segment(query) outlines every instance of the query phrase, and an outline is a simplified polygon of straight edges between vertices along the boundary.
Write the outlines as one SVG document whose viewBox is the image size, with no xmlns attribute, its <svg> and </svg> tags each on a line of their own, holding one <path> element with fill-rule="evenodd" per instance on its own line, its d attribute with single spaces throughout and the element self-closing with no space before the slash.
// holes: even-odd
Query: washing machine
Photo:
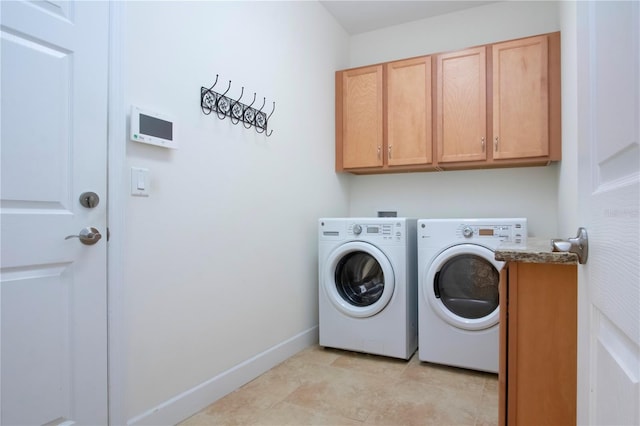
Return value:
<svg viewBox="0 0 640 426">
<path fill-rule="evenodd" d="M 404 359 L 408 359 L 416 352 L 418 339 L 417 298 L 417 286 L 416 219 L 391 217 L 377 218 L 319 218 L 319 344 L 323 346 Z"/>
<path fill-rule="evenodd" d="M 418 312 L 419 318 L 419 360 L 434 363 L 482 371 L 497 373 L 499 362 L 499 274 L 505 263 L 495 260 L 494 250 L 503 242 L 525 246 L 527 239 L 527 218 L 487 218 L 483 219 L 418 219 L 417 230 L 419 280 Z"/>
</svg>

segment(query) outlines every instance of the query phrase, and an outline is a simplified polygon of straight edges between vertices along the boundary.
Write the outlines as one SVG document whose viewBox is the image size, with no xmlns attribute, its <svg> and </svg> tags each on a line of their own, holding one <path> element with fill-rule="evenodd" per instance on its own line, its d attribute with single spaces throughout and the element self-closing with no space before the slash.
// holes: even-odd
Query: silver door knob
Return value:
<svg viewBox="0 0 640 426">
<path fill-rule="evenodd" d="M 574 238 L 569 238 L 565 240 L 559 239 L 552 239 L 551 242 L 553 251 L 570 252 L 577 254 L 580 264 L 586 264 L 588 257 L 588 235 L 586 229 L 581 226 L 578 230 L 578 235 Z"/>
<path fill-rule="evenodd" d="M 100 233 L 97 228 L 91 227 L 87 227 L 82 229 L 78 235 L 70 235 L 64 238 L 65 240 L 73 238 L 78 238 L 83 244 L 88 245 L 92 245 L 98 242 L 102 237 Z"/>
</svg>

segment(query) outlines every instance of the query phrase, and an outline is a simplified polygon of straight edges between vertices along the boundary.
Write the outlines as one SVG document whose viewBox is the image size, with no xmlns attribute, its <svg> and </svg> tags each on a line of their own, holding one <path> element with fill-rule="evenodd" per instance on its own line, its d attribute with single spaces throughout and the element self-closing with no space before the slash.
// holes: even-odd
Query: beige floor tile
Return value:
<svg viewBox="0 0 640 426">
<path fill-rule="evenodd" d="M 314 350 L 306 350 L 280 364 L 216 402 L 211 408 L 230 412 L 241 407 L 251 407 L 257 409 L 266 409 L 282 401 L 293 392 L 304 384 L 320 383 L 332 379 L 332 374 L 338 376 L 339 372 L 327 369 L 330 363 L 341 355 L 337 354 L 323 353 L 315 348 Z"/>
<path fill-rule="evenodd" d="M 485 385 L 485 389 L 484 389 L 481 402 L 479 406 L 476 421 L 477 426 L 498 426 L 498 405 L 499 397 L 498 393 L 497 380 L 488 381 L 489 385 Z M 493 384 L 495 381 L 495 387 Z"/>
<path fill-rule="evenodd" d="M 179 423 L 180 426 L 210 426 L 215 425 L 213 417 L 209 416 L 204 411 L 198 413 Z"/>
<path fill-rule="evenodd" d="M 261 418 L 257 422 L 252 424 L 259 425 L 267 425 L 280 426 L 289 425 L 293 426 L 308 425 L 345 426 L 362 426 L 361 422 L 336 415 L 323 413 L 316 410 L 298 406 L 286 402 L 282 402 L 261 414 Z"/>
<path fill-rule="evenodd" d="M 294 405 L 285 402 L 281 402 L 267 409 L 254 409 L 250 407 L 241 407 L 231 411 L 227 411 L 209 410 L 198 414 L 181 423 L 180 426 L 237 426 L 241 425 L 264 426 L 283 426 L 318 425 L 337 426 L 341 425 L 348 426 L 355 426 L 362 425 L 361 422 L 341 417 L 337 415 L 326 414 Z"/>
<path fill-rule="evenodd" d="M 338 357 L 331 365 L 335 367 L 354 372 L 369 374 L 390 379 L 396 379 L 400 377 L 402 373 L 406 370 L 409 364 L 407 360 L 398 359 L 360 353 L 347 352 L 342 356 Z"/>
<path fill-rule="evenodd" d="M 485 391 L 492 391 L 496 393 L 497 395 L 499 383 L 498 382 L 498 376 L 496 375 L 490 374 L 485 376 Z"/>
<path fill-rule="evenodd" d="M 384 389 L 388 381 L 383 378 L 361 373 L 347 371 L 343 369 L 333 368 L 327 368 L 325 380 L 317 381 L 302 385 L 286 398 L 287 402 L 327 414 L 335 413 L 343 417 L 363 421 L 368 417 L 378 402 L 379 396 Z"/>
<path fill-rule="evenodd" d="M 482 391 L 485 385 L 486 379 L 489 376 L 497 378 L 497 375 L 442 365 L 416 361 L 413 358 L 412 361 L 407 367 L 402 376 L 403 378 L 437 385 L 450 387 L 455 389 L 478 392 Z"/>
<path fill-rule="evenodd" d="M 300 352 L 249 383 L 214 403 L 201 412 L 181 423 L 180 426 L 291 425 L 326 425 L 330 426 L 371 425 L 407 426 L 420 425 L 497 425 L 498 411 L 498 375 L 420 362 L 416 353 L 409 361 L 320 347 L 317 345 Z"/>
<path fill-rule="evenodd" d="M 330 382 L 338 379 L 346 372 L 329 364 L 323 364 L 312 362 L 307 362 L 301 358 L 288 360 L 271 370 L 270 373 L 281 375 L 284 378 L 288 378 L 300 385 L 307 384 Z"/>
<path fill-rule="evenodd" d="M 324 348 L 318 345 L 315 345 L 304 350 L 293 356 L 286 361 L 294 361 L 300 359 L 302 359 L 304 363 L 315 363 L 323 365 L 328 365 L 332 363 L 337 359 L 344 355 L 344 351 L 330 348 Z"/>
<path fill-rule="evenodd" d="M 228 426 L 251 425 L 256 424 L 263 415 L 261 414 L 267 410 L 258 409 L 248 406 L 243 407 L 241 406 L 236 407 L 220 406 L 217 402 L 207 409 L 186 420 L 179 426 Z"/>
<path fill-rule="evenodd" d="M 207 413 L 211 410 L 228 412 L 232 412 L 237 409 L 248 407 L 254 409 L 266 409 L 283 400 L 300 385 L 299 384 L 291 382 L 285 378 L 269 376 L 262 376 L 220 399 L 214 404 L 207 409 Z"/>
<path fill-rule="evenodd" d="M 478 408 L 482 398 L 482 392 L 469 391 L 412 380 L 403 380 L 388 388 L 385 397 L 381 399 L 373 415 L 367 419 L 366 424 L 379 425 L 474 425 Z"/>
</svg>

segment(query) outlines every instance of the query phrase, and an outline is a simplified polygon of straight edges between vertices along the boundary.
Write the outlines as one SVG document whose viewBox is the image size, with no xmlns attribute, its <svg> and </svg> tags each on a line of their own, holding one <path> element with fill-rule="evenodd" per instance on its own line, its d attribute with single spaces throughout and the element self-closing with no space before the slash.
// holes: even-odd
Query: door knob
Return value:
<svg viewBox="0 0 640 426">
<path fill-rule="evenodd" d="M 73 238 L 78 238 L 83 244 L 88 245 L 92 245 L 98 242 L 102 237 L 99 231 L 94 227 L 87 227 L 82 229 L 78 235 L 70 235 L 64 238 L 65 240 Z"/>
<path fill-rule="evenodd" d="M 565 240 L 559 239 L 553 239 L 551 240 L 553 251 L 571 252 L 577 254 L 579 259 L 579 264 L 586 264 L 588 257 L 588 237 L 586 229 L 582 227 L 579 227 L 577 236 L 574 238 L 569 238 Z"/>
</svg>

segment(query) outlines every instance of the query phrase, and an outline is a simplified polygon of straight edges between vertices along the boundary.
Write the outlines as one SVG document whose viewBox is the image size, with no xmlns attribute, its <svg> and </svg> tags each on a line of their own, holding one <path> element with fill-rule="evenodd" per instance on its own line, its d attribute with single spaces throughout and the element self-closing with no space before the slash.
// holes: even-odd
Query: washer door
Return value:
<svg viewBox="0 0 640 426">
<path fill-rule="evenodd" d="M 387 305 L 393 294 L 395 285 L 394 273 L 390 262 L 381 250 L 370 244 L 356 241 L 344 244 L 335 249 L 327 258 L 324 283 L 322 283 L 326 294 L 337 309 L 347 315 L 358 318 L 370 317 L 378 313 Z"/>
<path fill-rule="evenodd" d="M 446 322 L 458 328 L 469 330 L 479 330 L 489 328 L 499 322 L 499 271 L 504 267 L 504 262 L 495 260 L 493 251 L 481 246 L 470 244 L 461 244 L 447 249 L 438 255 L 427 270 L 423 284 L 423 295 L 428 301 L 433 310 Z"/>
</svg>

